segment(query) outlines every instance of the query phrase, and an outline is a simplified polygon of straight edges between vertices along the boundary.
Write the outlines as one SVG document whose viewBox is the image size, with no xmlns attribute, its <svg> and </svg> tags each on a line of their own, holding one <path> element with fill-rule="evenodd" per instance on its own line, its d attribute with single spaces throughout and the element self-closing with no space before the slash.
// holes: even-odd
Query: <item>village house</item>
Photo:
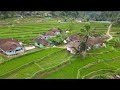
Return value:
<svg viewBox="0 0 120 90">
<path fill-rule="evenodd" d="M 52 42 L 48 39 L 54 37 L 57 35 L 61 34 L 62 31 L 58 28 L 54 28 L 52 29 L 51 29 L 47 32 L 41 35 L 40 36 L 40 37 L 33 40 L 36 47 L 37 46 L 41 48 L 42 48 L 46 46 L 50 46 L 50 44 L 54 44 L 54 42 Z"/>
<path fill-rule="evenodd" d="M 40 38 L 43 39 L 47 39 L 48 41 L 48 38 L 55 37 L 57 35 L 61 34 L 62 30 L 61 32 L 61 29 L 57 28 L 52 28 L 54 29 L 51 29 L 47 32 L 46 33 L 41 35 Z"/>
<path fill-rule="evenodd" d="M 35 46 L 42 48 L 46 47 L 44 46 L 49 46 L 50 45 L 49 41 L 45 39 L 37 38 L 38 39 L 34 39 L 34 42 Z"/>
<path fill-rule="evenodd" d="M 66 47 L 69 52 L 73 54 L 75 54 L 80 51 L 80 44 L 82 39 L 83 38 L 78 35 L 73 35 L 71 36 L 66 39 L 67 43 Z"/>
<path fill-rule="evenodd" d="M 22 44 L 22 43 L 14 39 L 9 38 L 7 39 L 0 39 L 0 52 L 1 52 L 7 55 L 13 55 L 19 53 L 24 52 L 24 49 L 21 44 Z"/>
<path fill-rule="evenodd" d="M 88 50 L 92 48 L 93 46 L 95 48 L 106 47 L 106 43 L 105 45 L 104 41 L 102 37 L 92 37 L 90 38 L 89 38 L 87 43 L 88 47 Z"/>
<path fill-rule="evenodd" d="M 79 40 L 82 39 L 79 35 L 75 34 L 77 35 L 73 35 L 67 38 L 66 41 L 67 43 L 71 41 Z"/>
<path fill-rule="evenodd" d="M 79 50 L 80 52 L 80 40 L 75 40 L 77 41 L 70 41 L 67 45 L 66 47 L 69 52 L 73 54 L 76 54 Z"/>
</svg>

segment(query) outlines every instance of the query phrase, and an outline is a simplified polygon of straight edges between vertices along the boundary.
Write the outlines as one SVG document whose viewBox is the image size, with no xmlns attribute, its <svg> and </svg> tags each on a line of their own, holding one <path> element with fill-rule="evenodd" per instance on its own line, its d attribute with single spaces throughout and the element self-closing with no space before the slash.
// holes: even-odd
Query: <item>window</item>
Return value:
<svg viewBox="0 0 120 90">
<path fill-rule="evenodd" d="M 20 51 L 18 50 L 20 49 L 16 50 L 14 51 Z"/>
</svg>

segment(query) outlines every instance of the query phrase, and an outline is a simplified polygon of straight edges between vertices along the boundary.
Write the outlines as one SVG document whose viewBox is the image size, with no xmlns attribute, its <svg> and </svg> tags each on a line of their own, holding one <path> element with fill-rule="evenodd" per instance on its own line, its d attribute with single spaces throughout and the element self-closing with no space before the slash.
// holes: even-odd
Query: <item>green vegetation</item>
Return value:
<svg viewBox="0 0 120 90">
<path fill-rule="evenodd" d="M 35 74 L 39 72 L 39 73 L 49 69 L 51 69 L 58 66 L 59 65 L 63 63 L 68 61 L 71 56 L 71 54 L 67 52 L 65 51 L 67 50 L 63 50 L 57 49 L 61 51 L 57 51 L 56 49 L 56 52 L 48 56 L 46 56 L 42 58 L 39 60 L 34 60 L 33 63 L 27 65 L 23 67 L 22 67 L 16 71 L 14 72 L 12 72 L 1 77 L 4 78 L 14 78 L 12 79 L 19 78 L 23 78 L 21 79 L 26 78 L 30 78 L 34 76 Z M 49 50 L 48 48 L 47 50 Z M 33 53 L 32 55 L 34 55 Z M 55 49 L 54 50 L 55 52 Z"/>
<path fill-rule="evenodd" d="M 94 71 L 94 72 L 101 69 L 107 69 L 114 70 L 119 68 L 119 62 L 120 62 L 119 60 L 120 52 L 119 52 L 115 50 L 113 48 L 111 53 L 111 48 L 109 47 L 103 50 L 101 47 L 101 50 L 99 49 L 93 51 L 101 54 L 99 55 L 93 55 L 97 53 L 90 54 L 92 55 L 86 57 L 86 58 L 80 60 L 80 59 L 77 58 L 79 57 L 74 57 L 72 63 L 61 69 L 55 72 L 48 75 L 43 76 L 42 78 L 49 79 L 54 78 L 59 79 L 59 78 L 63 79 L 67 78 L 70 79 L 68 78 L 72 79 L 77 78 L 75 79 L 80 78 L 82 78 L 86 76 L 87 75 L 88 75 Z M 97 75 L 97 73 L 94 73 L 94 75 Z M 110 52 L 106 52 L 106 50 L 108 51 Z M 116 65 L 118 66 L 115 66 Z"/>
<path fill-rule="evenodd" d="M 18 59 L 18 57 L 11 60 L 7 62 L 1 64 L 0 67 L 0 76 L 8 73 L 14 70 L 16 70 L 28 64 L 33 62 L 34 61 L 38 60 L 44 57 L 57 51 L 61 49 L 59 48 L 49 48 L 51 49 L 47 49 L 39 51 L 32 53 L 22 56 L 21 55 Z"/>
<path fill-rule="evenodd" d="M 66 23 L 58 23 L 57 20 L 53 19 L 47 20 L 42 19 L 44 18 L 32 18 L 26 17 L 28 18 L 20 18 L 19 20 L 17 19 L 9 19 L 4 22 L 11 23 L 10 25 L 3 25 L 5 26 L 1 25 L 3 26 L 0 25 L 0 38 L 12 38 L 22 41 L 25 45 L 29 45 L 29 44 L 33 45 L 33 43 L 32 39 L 38 37 L 38 35 L 42 34 L 47 31 L 51 29 L 52 28 L 59 28 L 63 30 L 69 30 L 69 26 L 70 22 Z M 94 28 L 96 30 L 105 30 L 101 32 L 105 33 L 109 24 L 105 23 L 107 24 L 99 23 L 92 23 L 91 21 L 91 28 Z M 84 24 L 85 23 L 80 23 L 82 24 L 75 22 L 74 21 L 72 25 L 70 25 L 74 28 L 71 31 L 73 32 L 80 31 L 80 29 Z M 16 22 L 19 21 L 19 23 Z M 37 22 L 40 21 L 42 22 Z M 11 35 L 12 33 L 12 37 Z M 97 27 L 98 26 L 100 27 Z"/>
<path fill-rule="evenodd" d="M 9 60 L 7 57 L 1 54 L 0 55 L 0 63 L 4 63 L 2 62 Z"/>
<path fill-rule="evenodd" d="M 73 56 L 65 50 L 60 48 L 48 48 L 41 50 L 37 49 L 25 52 L 28 53 L 11 59 L 10 58 L 0 54 L 0 65 L 0 78 L 10 78 L 8 79 L 14 78 L 12 79 L 21 78 L 35 78 L 38 74 L 38 76 L 44 73 L 46 74 L 41 77 L 37 77 L 39 78 L 50 79 L 71 79 L 92 78 L 113 78 L 112 76 L 120 73 L 117 71 L 120 67 L 120 59 L 119 36 L 120 26 L 115 24 L 114 24 L 110 33 L 113 35 L 113 39 L 108 42 L 107 44 L 107 48 L 103 48 L 95 49 L 91 50 L 87 53 L 85 58 L 81 58 L 81 56 L 80 55 L 76 56 L 78 55 Z M 23 18 L 15 19 L 17 18 L 11 18 L 3 20 L 0 20 L 0 38 L 13 38 L 19 40 L 23 42 L 25 46 L 28 45 L 34 45 L 34 43 L 31 39 L 35 38 L 52 28 L 59 28 L 63 30 L 69 30 L 71 34 L 76 33 L 81 33 L 81 28 L 87 23 L 80 23 L 72 21 L 73 22 L 60 23 L 59 24 L 58 19 L 54 18 L 48 19 L 46 18 L 27 17 Z M 90 22 L 90 26 L 92 30 L 96 32 L 98 34 L 103 33 L 101 34 L 105 34 L 109 25 L 108 23 L 92 22 Z M 58 37 L 59 38 L 55 40 L 59 43 L 63 42 L 62 41 L 62 38 Z M 65 64 L 63 63 L 68 62 L 70 63 Z M 66 38 L 66 34 L 64 37 Z M 46 72 L 50 72 L 52 73 L 48 73 Z M 63 67 L 61 66 L 66 65 Z"/>
</svg>

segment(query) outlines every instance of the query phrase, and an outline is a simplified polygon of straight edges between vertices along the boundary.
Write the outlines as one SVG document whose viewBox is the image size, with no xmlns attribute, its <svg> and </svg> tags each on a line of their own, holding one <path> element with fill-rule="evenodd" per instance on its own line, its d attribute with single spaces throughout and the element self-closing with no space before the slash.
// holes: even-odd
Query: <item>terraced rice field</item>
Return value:
<svg viewBox="0 0 120 90">
<path fill-rule="evenodd" d="M 5 74 L 18 69 L 21 68 L 21 67 L 33 62 L 33 61 L 38 60 L 41 58 L 45 57 L 46 56 L 59 50 L 61 50 L 57 48 L 53 49 L 55 48 L 50 49 L 52 48 L 48 49 L 47 49 L 39 51 L 25 55 L 21 56 L 18 58 L 19 57 L 12 59 L 14 60 L 11 60 L 7 62 L 1 64 L 0 67 L 0 76 L 4 75 Z"/>
<path fill-rule="evenodd" d="M 88 55 L 85 59 L 78 59 L 78 57 L 74 58 L 76 57 L 72 58 L 72 63 L 61 69 L 57 71 L 47 75 L 46 75 L 41 78 L 48 79 L 52 79 L 50 78 L 55 79 L 53 78 L 57 79 L 61 78 L 62 79 L 82 79 L 86 78 L 84 79 L 89 79 L 97 75 L 98 74 L 99 74 L 103 73 L 101 74 L 113 72 L 113 70 L 116 70 L 120 68 L 120 51 L 115 51 L 117 50 L 111 49 L 110 47 L 108 48 L 107 48 L 103 50 L 102 49 L 94 50 L 93 55 L 92 53 L 89 57 Z M 106 50 L 108 51 L 109 49 L 109 52 L 106 52 Z M 96 51 L 97 53 L 97 54 L 95 53 Z M 99 55 L 98 53 L 99 51 Z"/>
<path fill-rule="evenodd" d="M 109 32 L 113 35 L 113 39 L 107 44 L 107 48 L 99 48 L 101 49 L 92 50 L 88 52 L 88 56 L 83 59 L 82 60 L 80 56 L 74 56 L 69 53 L 65 50 L 60 48 L 51 48 L 35 51 L 34 52 L 30 51 L 30 53 L 17 57 L 14 58 L 8 61 L 7 60 L 10 58 L 0 55 L 0 62 L 6 61 L 5 63 L 0 64 L 0 78 L 3 79 L 3 78 L 10 79 L 24 79 L 35 78 L 38 74 L 38 76 L 46 72 L 51 72 L 52 70 L 52 73 L 48 73 L 39 78 L 48 79 L 70 79 L 97 78 L 101 78 L 100 75 L 107 75 L 108 73 L 112 73 L 119 69 L 120 67 L 120 51 L 117 49 L 113 47 L 114 41 L 114 39 L 119 38 L 119 35 L 115 33 L 120 31 L 120 30 L 119 26 L 113 26 L 111 32 Z M 3 21 L 10 23 L 7 25 L 0 25 L 0 38 L 12 38 L 17 39 L 21 41 L 23 41 L 24 45 L 33 45 L 32 39 L 37 37 L 38 35 L 43 33 L 47 31 L 52 28 L 59 28 L 63 30 L 70 30 L 74 32 L 76 32 L 81 29 L 81 27 L 85 24 L 83 23 L 75 23 L 77 22 L 69 23 L 59 23 L 55 20 L 51 19 L 52 20 L 37 18 L 24 18 L 19 20 L 15 19 L 9 20 L 10 19 Z M 110 24 L 104 23 L 97 23 L 93 22 L 92 24 L 91 22 L 91 28 L 99 32 L 101 32 L 105 34 L 109 25 Z M 64 63 L 65 65 L 64 67 L 60 68 Z M 70 62 L 66 64 L 65 64 L 66 62 Z M 58 68 L 58 70 L 54 69 Z M 19 23 L 16 22 L 19 21 Z"/>
<path fill-rule="evenodd" d="M 39 18 L 38 17 L 36 21 L 36 18 L 26 18 L 24 19 L 20 19 L 18 20 L 16 19 L 8 20 L 5 21 L 11 24 L 9 25 L 0 26 L 0 38 L 13 38 L 17 39 L 21 41 L 23 41 L 24 44 L 33 44 L 33 43 L 32 39 L 37 37 L 39 35 L 47 31 L 52 28 L 59 28 L 63 30 L 67 30 L 72 29 L 72 31 L 76 31 L 81 29 L 80 28 L 85 24 L 83 23 L 74 23 L 76 22 L 70 23 L 58 23 L 57 20 L 46 20 Z M 102 30 L 100 31 L 104 33 L 104 31 L 106 31 L 109 24 L 95 23 L 91 23 L 91 27 L 96 30 Z M 16 23 L 18 21 L 21 23 Z M 42 22 L 37 22 L 40 21 Z"/>
<path fill-rule="evenodd" d="M 13 78 L 13 79 L 17 78 L 21 78 L 21 79 L 25 78 L 29 78 L 33 77 L 36 73 L 41 72 L 45 70 L 51 69 L 58 66 L 59 65 L 63 63 L 68 61 L 71 56 L 72 55 L 67 52 L 66 51 L 66 50 L 58 48 L 52 48 L 44 50 L 38 52 L 32 53 L 28 55 L 22 56 L 19 58 L 14 59 L 8 62 L 1 65 L 0 66 L 1 69 L 4 69 L 0 71 L 0 74 L 1 78 Z M 15 63 L 15 65 L 11 65 L 13 64 Z M 58 57 L 59 55 L 59 59 Z"/>
</svg>

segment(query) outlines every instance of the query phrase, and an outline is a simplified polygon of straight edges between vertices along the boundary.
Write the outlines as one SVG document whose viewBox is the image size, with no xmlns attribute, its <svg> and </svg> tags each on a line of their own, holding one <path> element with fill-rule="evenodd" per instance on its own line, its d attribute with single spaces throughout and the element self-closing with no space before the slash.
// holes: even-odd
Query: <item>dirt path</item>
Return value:
<svg viewBox="0 0 120 90">
<path fill-rule="evenodd" d="M 61 48 L 66 49 L 66 45 L 62 45 L 64 46 L 57 46 L 54 48 Z"/>
<path fill-rule="evenodd" d="M 112 25 L 111 23 L 109 27 L 108 28 L 108 32 L 107 30 L 106 36 L 110 38 L 106 41 L 112 40 L 111 39 L 114 37 L 110 34 L 110 32 Z"/>
</svg>

